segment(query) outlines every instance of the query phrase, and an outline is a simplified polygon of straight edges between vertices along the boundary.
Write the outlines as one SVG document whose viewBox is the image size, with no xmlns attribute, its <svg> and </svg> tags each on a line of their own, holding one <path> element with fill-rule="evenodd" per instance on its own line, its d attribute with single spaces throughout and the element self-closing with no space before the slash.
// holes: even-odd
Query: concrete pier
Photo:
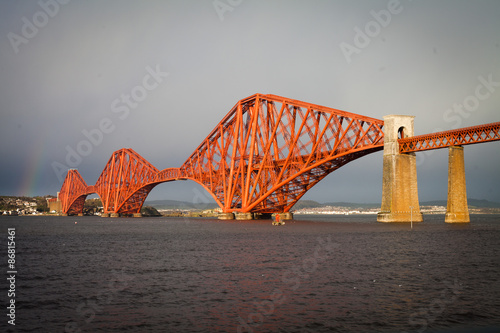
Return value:
<svg viewBox="0 0 500 333">
<path fill-rule="evenodd" d="M 249 212 L 245 213 L 238 212 L 234 214 L 237 221 L 238 220 L 253 220 L 253 213 Z"/>
<path fill-rule="evenodd" d="M 409 137 L 413 136 L 414 130 L 413 124 L 414 116 L 390 115 L 384 117 L 384 144 L 383 167 L 383 179 L 381 212 L 378 213 L 377 222 L 423 222 L 423 217 L 420 211 L 418 196 L 418 191 L 416 165 L 416 157 L 414 153 L 404 154 L 399 154 L 398 136 L 405 137 Z"/>
<path fill-rule="evenodd" d="M 231 220 L 235 219 L 238 220 L 253 220 L 272 219 L 273 215 L 269 213 L 256 213 L 248 212 L 244 213 L 240 212 L 236 212 L 234 213 L 219 213 L 218 218 L 220 220 Z M 279 213 L 281 221 L 288 220 L 293 220 L 293 214 L 289 212 L 285 212 L 283 213 Z"/>
<path fill-rule="evenodd" d="M 220 220 L 231 220 L 235 219 L 235 215 L 232 213 L 219 213 L 218 218 Z"/>
<path fill-rule="evenodd" d="M 142 213 L 135 213 L 131 216 L 135 217 L 139 217 L 138 218 L 142 217 Z"/>
<path fill-rule="evenodd" d="M 120 214 L 118 213 L 112 213 L 111 212 L 110 217 L 120 217 Z"/>
<path fill-rule="evenodd" d="M 448 178 L 448 188 L 447 211 L 445 217 L 445 222 L 450 223 L 466 223 L 470 222 L 466 190 L 465 168 L 464 163 L 464 150 L 462 146 L 450 146 L 449 151 Z"/>
<path fill-rule="evenodd" d="M 280 217 L 280 218 L 282 221 L 287 220 L 293 220 L 293 213 L 289 212 L 282 212 L 284 213 L 279 213 Z"/>
</svg>

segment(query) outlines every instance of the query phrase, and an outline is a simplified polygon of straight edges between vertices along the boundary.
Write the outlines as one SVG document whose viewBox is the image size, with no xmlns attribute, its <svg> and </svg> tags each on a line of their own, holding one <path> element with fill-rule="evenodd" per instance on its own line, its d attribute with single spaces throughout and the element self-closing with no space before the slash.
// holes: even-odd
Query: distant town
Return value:
<svg viewBox="0 0 500 333">
<path fill-rule="evenodd" d="M 294 211 L 294 214 L 301 214 L 306 215 L 311 214 L 322 215 L 320 214 L 343 215 L 366 214 L 372 214 L 376 215 L 380 211 L 380 207 L 376 208 L 368 208 L 358 207 L 354 204 L 346 206 L 330 206 L 330 205 L 314 208 L 305 208 L 299 209 Z M 446 214 L 446 205 L 421 205 L 420 210 L 422 214 Z M 500 213 L 500 208 L 475 207 L 469 206 L 469 214 L 495 214 Z"/>
<path fill-rule="evenodd" d="M 27 197 L 5 196 L 0 196 L 0 215 L 11 215 L 15 216 L 22 215 L 37 215 L 49 213 L 48 205 L 47 200 L 53 198 L 52 196 L 38 197 Z"/>
<path fill-rule="evenodd" d="M 147 201 L 140 212 L 145 216 L 186 217 L 215 217 L 222 210 L 214 203 L 191 203 L 182 201 L 166 200 L 158 200 L 154 201 Z M 380 210 L 380 204 L 362 204 L 342 202 L 336 203 L 319 203 L 315 201 L 303 200 L 297 203 L 292 211 L 295 215 L 336 215 L 377 214 Z M 0 215 L 7 216 L 9 215 L 14 216 L 59 215 L 60 212 L 54 210 L 50 211 L 48 202 L 55 196 L 22 197 L 10 196 L 0 196 Z M 500 203 L 492 202 L 485 200 L 468 199 L 469 210 L 470 214 L 500 214 Z M 433 201 L 431 202 L 421 202 L 420 209 L 423 214 L 446 214 L 446 201 Z M 102 203 L 99 198 L 86 199 L 84 210 L 84 215 L 96 216 L 100 216 L 103 211 Z"/>
</svg>

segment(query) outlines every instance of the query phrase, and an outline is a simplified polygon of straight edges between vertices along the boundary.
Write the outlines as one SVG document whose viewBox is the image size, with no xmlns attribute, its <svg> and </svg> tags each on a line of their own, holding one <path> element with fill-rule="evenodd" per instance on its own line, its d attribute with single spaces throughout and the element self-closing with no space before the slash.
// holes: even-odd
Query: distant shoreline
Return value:
<svg viewBox="0 0 500 333">
<path fill-rule="evenodd" d="M 330 203 L 320 203 L 310 200 L 300 200 L 293 208 L 291 212 L 298 215 L 376 215 L 380 210 L 380 204 L 370 203 L 366 204 L 360 203 L 336 202 Z M 153 200 L 145 202 L 143 207 L 152 207 L 158 211 L 159 216 L 168 217 L 217 217 L 219 206 L 214 202 L 196 203 L 172 200 Z M 38 197 L 0 196 L 0 216 L 6 216 L 5 212 L 13 212 L 17 211 L 18 214 L 12 214 L 12 216 L 57 216 L 58 214 L 46 211 L 40 212 L 37 205 L 44 201 L 52 196 Z M 469 214 L 500 214 L 500 203 L 469 198 L 468 200 Z M 446 200 L 437 200 L 433 201 L 421 202 L 420 207 L 421 213 L 425 215 L 446 214 Z"/>
</svg>

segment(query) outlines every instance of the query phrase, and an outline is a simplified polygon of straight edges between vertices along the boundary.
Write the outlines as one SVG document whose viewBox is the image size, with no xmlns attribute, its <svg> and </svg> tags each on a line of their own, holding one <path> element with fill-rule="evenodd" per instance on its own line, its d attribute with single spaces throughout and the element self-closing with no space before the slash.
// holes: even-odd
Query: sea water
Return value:
<svg viewBox="0 0 500 333">
<path fill-rule="evenodd" d="M 2 270 L 8 279 L 8 229 L 15 230 L 15 297 L 8 296 L 10 283 L 4 278 L 1 294 L 3 312 L 0 329 L 17 332 L 370 332 L 498 332 L 500 327 L 500 215 L 471 215 L 471 224 L 445 224 L 443 215 L 426 215 L 423 223 L 385 224 L 376 222 L 376 215 L 326 216 L 298 215 L 284 226 L 273 226 L 270 220 L 248 221 L 224 221 L 200 218 L 110 218 L 88 217 L 0 217 L 1 232 Z M 15 302 L 15 326 L 10 324 L 7 307 L 13 298 Z"/>
</svg>

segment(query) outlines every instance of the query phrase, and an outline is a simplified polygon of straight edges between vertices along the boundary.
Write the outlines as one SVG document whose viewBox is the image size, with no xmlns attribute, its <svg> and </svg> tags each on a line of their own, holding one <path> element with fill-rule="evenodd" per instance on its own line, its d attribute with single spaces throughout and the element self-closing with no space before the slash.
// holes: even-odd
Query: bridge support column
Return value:
<svg viewBox="0 0 500 333">
<path fill-rule="evenodd" d="M 449 153 L 448 178 L 448 188 L 447 211 L 445 217 L 445 222 L 450 223 L 465 223 L 470 222 L 466 190 L 466 185 L 464 161 L 464 150 L 462 146 L 449 146 Z"/>
<path fill-rule="evenodd" d="M 281 221 L 282 220 L 293 220 L 293 213 L 289 212 L 282 212 L 284 213 L 279 213 Z"/>
<path fill-rule="evenodd" d="M 110 217 L 114 218 L 112 217 L 120 217 L 120 214 L 118 213 L 111 213 L 110 216 Z"/>
<path fill-rule="evenodd" d="M 232 213 L 219 213 L 218 218 L 220 220 L 233 220 L 235 217 L 236 216 Z"/>
<path fill-rule="evenodd" d="M 108 213 L 103 213 L 102 212 L 101 217 L 107 217 L 105 218 L 110 217 L 110 214 Z"/>
<path fill-rule="evenodd" d="M 253 220 L 253 213 L 249 212 L 245 213 L 241 213 L 237 212 L 235 215 L 236 220 Z"/>
<path fill-rule="evenodd" d="M 423 222 L 423 217 L 420 211 L 418 196 L 418 189 L 416 167 L 416 157 L 414 153 L 404 154 L 399 154 L 398 135 L 402 137 L 409 137 L 413 136 L 414 130 L 413 124 L 414 116 L 390 115 L 384 117 L 384 144 L 383 167 L 383 179 L 381 212 L 378 213 L 377 222 Z"/>
</svg>

